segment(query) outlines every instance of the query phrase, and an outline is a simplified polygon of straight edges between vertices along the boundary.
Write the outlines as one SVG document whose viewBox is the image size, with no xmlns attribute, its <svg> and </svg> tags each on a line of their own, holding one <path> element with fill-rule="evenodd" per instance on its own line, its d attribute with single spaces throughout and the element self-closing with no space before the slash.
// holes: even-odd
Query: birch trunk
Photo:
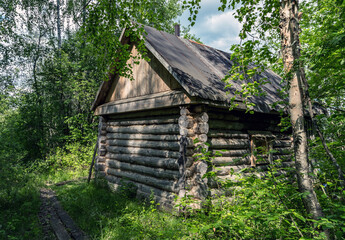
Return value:
<svg viewBox="0 0 345 240">
<path fill-rule="evenodd" d="M 289 90 L 289 102 L 293 135 L 295 160 L 296 162 L 297 177 L 300 191 L 303 193 L 307 193 L 303 199 L 306 210 L 310 213 L 313 219 L 320 219 L 323 215 L 322 209 L 315 192 L 309 175 L 308 158 L 308 153 L 307 136 L 304 121 L 304 114 L 302 98 L 301 75 L 299 64 L 300 53 L 299 46 L 299 34 L 298 9 L 298 0 L 281 0 L 280 18 L 281 40 L 282 53 L 284 65 L 284 69 L 288 77 L 290 89 Z"/>
</svg>

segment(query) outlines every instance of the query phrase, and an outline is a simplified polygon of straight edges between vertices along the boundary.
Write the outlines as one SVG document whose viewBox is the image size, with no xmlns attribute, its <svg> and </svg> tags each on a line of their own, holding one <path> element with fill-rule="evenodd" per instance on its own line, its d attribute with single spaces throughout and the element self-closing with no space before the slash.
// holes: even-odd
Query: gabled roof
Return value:
<svg viewBox="0 0 345 240">
<path fill-rule="evenodd" d="M 145 46 L 174 77 L 187 93 L 188 95 L 204 100 L 224 103 L 229 102 L 234 95 L 235 90 L 240 90 L 242 83 L 237 81 L 233 82 L 231 89 L 225 89 L 225 84 L 222 80 L 234 63 L 230 59 L 230 54 L 189 40 L 184 39 L 168 33 L 157 30 L 151 27 L 145 26 L 146 35 L 145 38 Z M 280 83 L 281 78 L 271 70 L 267 70 L 254 78 L 260 78 L 265 77 L 268 83 L 262 86 L 262 90 L 267 94 L 263 97 L 252 97 L 250 101 L 256 104 L 254 110 L 258 112 L 273 112 L 272 104 L 282 100 L 278 93 L 282 87 Z M 102 99 L 106 95 L 110 85 L 106 82 L 102 84 L 92 108 L 93 109 L 102 104 Z M 241 101 L 237 95 L 236 100 Z M 125 40 L 119 39 L 123 42 Z"/>
</svg>

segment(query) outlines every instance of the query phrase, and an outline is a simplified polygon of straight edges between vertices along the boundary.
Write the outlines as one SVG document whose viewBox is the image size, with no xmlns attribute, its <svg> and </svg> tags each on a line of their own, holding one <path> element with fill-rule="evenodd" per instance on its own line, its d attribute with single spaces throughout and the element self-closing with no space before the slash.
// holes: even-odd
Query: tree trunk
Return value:
<svg viewBox="0 0 345 240">
<path fill-rule="evenodd" d="M 288 77 L 289 85 L 289 102 L 293 135 L 294 143 L 294 151 L 296 164 L 297 176 L 300 191 L 306 194 L 303 200 L 306 209 L 313 219 L 320 219 L 323 215 L 322 209 L 315 192 L 309 175 L 308 158 L 308 151 L 307 136 L 305 127 L 303 103 L 302 99 L 301 74 L 299 64 L 300 53 L 299 46 L 299 33 L 298 8 L 298 0 L 281 0 L 280 18 L 281 38 L 282 53 L 284 65 L 284 69 Z"/>
<path fill-rule="evenodd" d="M 342 170 L 336 159 L 331 152 L 328 147 L 324 138 L 323 134 L 320 129 L 314 117 L 314 115 L 312 107 L 312 102 L 309 93 L 309 86 L 305 76 L 304 70 L 302 68 L 301 71 L 302 75 L 301 75 L 303 86 L 305 91 L 304 95 L 305 103 L 309 109 L 310 118 L 311 118 L 313 126 L 315 130 L 319 136 L 322 144 L 325 151 L 338 173 L 338 177 L 340 181 L 340 184 L 343 189 L 345 188 L 345 178 Z"/>
</svg>

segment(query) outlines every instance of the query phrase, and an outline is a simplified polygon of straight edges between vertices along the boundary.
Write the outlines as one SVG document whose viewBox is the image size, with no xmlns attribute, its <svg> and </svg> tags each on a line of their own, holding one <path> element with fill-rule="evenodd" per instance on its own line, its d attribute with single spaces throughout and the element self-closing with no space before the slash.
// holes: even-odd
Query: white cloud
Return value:
<svg viewBox="0 0 345 240">
<path fill-rule="evenodd" d="M 224 12 L 218 11 L 218 7 L 220 6 L 220 2 L 213 0 L 202 0 L 201 4 L 201 8 L 197 17 L 196 23 L 191 29 L 191 33 L 194 34 L 202 40 L 205 44 L 210 46 L 216 48 L 229 52 L 230 47 L 232 44 L 239 43 L 239 39 L 238 35 L 241 28 L 241 24 L 234 18 L 233 13 L 234 11 L 229 10 Z M 185 12 L 180 19 L 182 25 L 188 25 L 189 12 Z"/>
</svg>

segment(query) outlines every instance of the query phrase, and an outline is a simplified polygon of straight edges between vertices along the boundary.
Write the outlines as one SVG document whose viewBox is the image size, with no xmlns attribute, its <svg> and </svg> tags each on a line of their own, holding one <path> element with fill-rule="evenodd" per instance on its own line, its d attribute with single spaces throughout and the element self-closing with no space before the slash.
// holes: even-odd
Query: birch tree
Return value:
<svg viewBox="0 0 345 240">
<path fill-rule="evenodd" d="M 229 85 L 235 78 L 231 75 L 237 72 L 237 74 L 250 75 L 247 66 L 241 66 L 242 63 L 247 64 L 254 62 L 260 66 L 265 67 L 274 67 L 278 62 L 281 55 L 283 64 L 282 71 L 288 87 L 290 122 L 291 120 L 294 149 L 294 153 L 299 190 L 303 193 L 303 201 L 306 209 L 313 219 L 320 219 L 323 215 L 322 209 L 313 187 L 312 180 L 309 173 L 308 144 L 307 135 L 305 127 L 305 115 L 303 98 L 305 95 L 302 80 L 302 66 L 300 60 L 300 50 L 299 35 L 301 30 L 299 24 L 300 13 L 298 8 L 299 4 L 298 0 L 265 1 L 255 0 L 226 0 L 221 2 L 219 10 L 223 11 L 228 8 L 235 10 L 235 16 L 243 25 L 242 29 L 240 33 L 241 44 L 231 47 L 234 53 L 232 60 L 241 60 L 239 64 L 234 66 L 236 70 L 230 70 L 230 74 L 225 79 Z M 185 7 L 190 9 L 191 14 L 192 26 L 194 24 L 200 5 L 200 0 L 195 1 L 185 1 Z M 275 44 L 276 48 L 267 42 L 278 42 L 280 36 L 280 44 Z M 276 54 L 279 47 L 279 54 Z M 260 67 L 254 70 L 260 70 Z"/>
</svg>

